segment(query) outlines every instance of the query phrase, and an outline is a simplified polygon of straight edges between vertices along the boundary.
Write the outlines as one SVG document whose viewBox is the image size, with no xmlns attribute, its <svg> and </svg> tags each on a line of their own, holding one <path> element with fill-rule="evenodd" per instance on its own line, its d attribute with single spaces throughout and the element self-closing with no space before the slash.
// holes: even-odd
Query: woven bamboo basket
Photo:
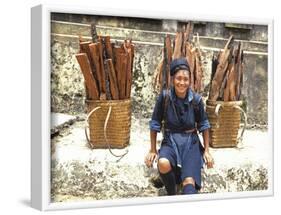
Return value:
<svg viewBox="0 0 281 215">
<path fill-rule="evenodd" d="M 124 100 L 86 100 L 88 112 L 87 123 L 88 121 L 88 129 L 86 129 L 86 136 L 89 143 L 92 148 L 123 148 L 129 145 L 130 138 L 131 116 L 131 99 L 126 99 Z M 89 135 L 87 131 L 87 130 L 89 130 Z"/>
<path fill-rule="evenodd" d="M 207 100 L 206 110 L 211 127 L 210 132 L 210 146 L 215 148 L 226 147 L 236 147 L 240 141 L 242 143 L 243 134 L 246 126 L 247 118 L 246 114 L 241 107 L 243 103 L 242 101 L 232 101 L 228 102 L 220 101 L 213 101 Z M 241 132 L 239 136 L 238 136 L 241 120 L 241 112 L 244 117 L 244 125 Z"/>
</svg>

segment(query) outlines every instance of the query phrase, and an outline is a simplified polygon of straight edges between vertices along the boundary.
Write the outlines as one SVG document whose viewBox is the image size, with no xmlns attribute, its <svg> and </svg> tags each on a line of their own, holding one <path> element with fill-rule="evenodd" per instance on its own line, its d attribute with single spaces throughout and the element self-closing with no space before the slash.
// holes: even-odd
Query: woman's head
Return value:
<svg viewBox="0 0 281 215">
<path fill-rule="evenodd" d="M 173 84 L 175 88 L 175 91 L 178 96 L 183 97 L 185 96 L 188 89 L 190 85 L 189 66 L 186 59 L 184 58 L 180 58 L 172 61 L 170 67 L 170 73 L 173 78 Z"/>
</svg>

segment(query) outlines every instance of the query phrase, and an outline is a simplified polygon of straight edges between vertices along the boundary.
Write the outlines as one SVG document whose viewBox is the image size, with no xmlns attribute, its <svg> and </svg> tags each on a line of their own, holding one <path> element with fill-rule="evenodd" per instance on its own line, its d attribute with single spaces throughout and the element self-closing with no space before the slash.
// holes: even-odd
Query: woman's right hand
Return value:
<svg viewBox="0 0 281 215">
<path fill-rule="evenodd" d="M 145 163 L 147 167 L 152 167 L 154 160 L 158 159 L 157 158 L 157 152 L 154 152 L 150 151 L 145 157 Z"/>
</svg>

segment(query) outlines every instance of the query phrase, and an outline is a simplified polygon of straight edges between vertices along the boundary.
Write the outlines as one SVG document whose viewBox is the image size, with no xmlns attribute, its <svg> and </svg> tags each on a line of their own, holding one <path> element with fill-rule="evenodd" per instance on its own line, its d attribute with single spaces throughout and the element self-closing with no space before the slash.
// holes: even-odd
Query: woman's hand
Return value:
<svg viewBox="0 0 281 215">
<path fill-rule="evenodd" d="M 156 161 L 157 157 L 157 152 L 151 151 L 145 156 L 145 163 L 147 167 L 152 167 L 152 165 L 155 159 Z"/>
<path fill-rule="evenodd" d="M 208 150 L 206 150 L 203 155 L 204 160 L 207 166 L 207 168 L 213 168 L 214 163 L 214 159 L 213 158 Z"/>
</svg>

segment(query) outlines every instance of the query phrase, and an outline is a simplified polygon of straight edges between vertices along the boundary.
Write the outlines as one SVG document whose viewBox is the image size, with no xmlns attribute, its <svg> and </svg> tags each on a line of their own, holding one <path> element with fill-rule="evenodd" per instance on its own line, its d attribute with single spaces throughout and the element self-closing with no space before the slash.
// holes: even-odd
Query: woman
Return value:
<svg viewBox="0 0 281 215">
<path fill-rule="evenodd" d="M 188 64 L 185 58 L 172 60 L 170 67 L 170 73 L 172 77 L 173 86 L 170 91 L 163 91 L 158 98 L 155 106 L 150 124 L 150 131 L 151 147 L 149 152 L 145 158 L 145 162 L 148 167 L 152 166 L 154 160 L 158 159 L 158 169 L 161 178 L 165 186 L 168 195 L 173 195 L 177 194 L 176 185 L 182 183 L 183 190 L 182 191 L 183 194 L 196 194 L 201 187 L 201 170 L 204 160 L 208 168 L 213 168 L 213 159 L 209 151 L 209 129 L 210 127 L 201 97 L 190 89 L 189 68 Z M 156 145 L 157 133 L 163 129 L 163 140 L 157 153 Z M 196 130 L 203 133 L 204 147 L 201 144 Z"/>
</svg>

